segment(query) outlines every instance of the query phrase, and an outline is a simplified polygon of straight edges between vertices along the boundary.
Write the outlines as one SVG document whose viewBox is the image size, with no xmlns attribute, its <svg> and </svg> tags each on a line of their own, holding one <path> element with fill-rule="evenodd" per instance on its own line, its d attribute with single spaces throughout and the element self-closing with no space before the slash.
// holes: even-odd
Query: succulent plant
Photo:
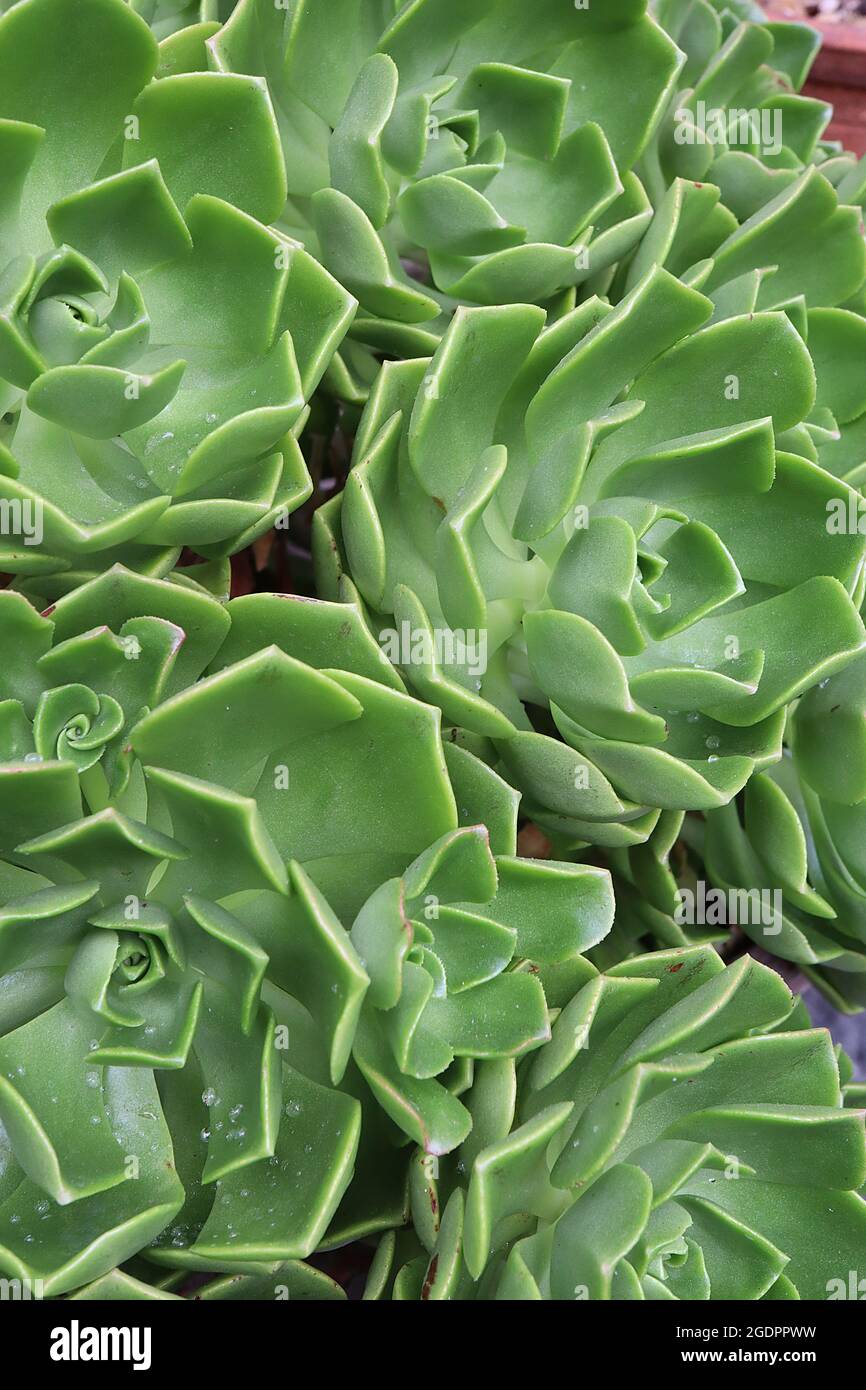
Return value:
<svg viewBox="0 0 866 1390">
<path fill-rule="evenodd" d="M 376 375 L 378 353 L 404 357 L 432 351 L 457 303 L 555 302 L 589 278 L 588 244 L 597 273 L 616 263 L 636 245 L 652 212 L 646 196 L 629 169 L 648 140 L 657 109 L 671 91 L 679 59 L 675 45 L 646 14 L 644 3 L 608 4 L 603 15 L 549 0 L 533 20 L 517 2 L 429 0 L 402 6 L 394 0 L 362 0 L 362 4 L 309 0 L 281 10 L 269 0 L 240 0 L 224 27 L 205 41 L 201 64 L 217 71 L 259 73 L 268 83 L 282 138 L 288 197 L 279 225 L 321 260 L 360 302 L 359 315 L 326 376 L 326 386 L 344 401 L 363 402 Z M 630 112 L 616 117 L 607 98 L 626 66 L 635 78 Z M 338 58 L 329 39 L 336 23 L 343 38 Z M 613 27 L 618 28 L 618 49 L 609 40 Z"/>
<path fill-rule="evenodd" d="M 857 607 L 863 575 L 864 537 L 827 533 L 827 507 L 837 495 L 857 495 L 798 451 L 798 429 L 814 414 L 815 376 L 806 344 L 785 312 L 759 310 L 753 298 L 733 312 L 728 284 L 700 289 L 652 264 L 618 306 L 590 300 L 545 329 L 542 310 L 520 305 L 458 311 L 433 359 L 385 364 L 361 422 L 346 491 L 317 512 L 319 590 L 332 597 L 359 591 L 381 640 L 399 633 L 395 659 L 419 695 L 440 705 L 449 723 L 486 742 L 487 754 L 525 794 L 524 811 L 566 843 L 625 847 L 644 841 L 664 811 L 709 810 L 728 803 L 753 774 L 779 759 L 787 705 L 798 695 L 847 664 L 865 643 Z"/>
<path fill-rule="evenodd" d="M 806 25 L 768 25 L 755 5 L 714 6 L 703 0 L 679 0 L 648 7 L 646 0 L 608 0 L 604 6 L 545 0 L 530 11 L 518 0 L 414 0 L 366 0 L 360 4 L 309 0 L 280 8 L 268 0 L 240 0 L 222 30 L 206 38 L 199 63 L 217 71 L 259 72 L 267 81 L 281 128 L 289 197 L 281 224 L 313 252 L 360 301 L 360 313 L 328 377 L 328 386 L 342 397 L 361 402 L 376 375 L 371 350 L 403 357 L 431 352 L 457 304 L 540 303 L 555 317 L 581 298 L 618 287 L 653 214 L 676 176 L 730 183 L 748 217 L 827 151 L 819 142 L 830 108 L 797 94 L 815 54 L 816 36 Z M 695 123 L 709 101 L 726 113 L 740 101 L 784 122 L 787 142 L 767 169 L 760 147 L 734 124 L 733 149 Z M 343 38 L 338 59 L 329 41 L 336 22 Z"/>
<path fill-rule="evenodd" d="M 464 1142 L 472 1117 L 461 1099 L 481 1059 L 516 1057 L 550 1037 L 541 968 L 569 969 L 609 929 L 614 905 L 605 870 L 571 864 L 537 864 L 514 857 L 515 793 L 469 753 L 441 745 L 438 713 L 408 696 L 354 611 L 344 606 L 258 594 L 223 606 L 190 580 L 160 581 L 115 568 L 60 599 L 48 615 L 39 615 L 20 592 L 0 592 L 4 651 L 0 779 L 0 1270 L 44 1282 L 47 1295 L 78 1287 L 143 1251 L 150 1265 L 265 1275 L 316 1250 L 403 1221 L 410 1140 L 439 1155 Z"/>
<path fill-rule="evenodd" d="M 645 13 L 645 4 L 616 0 L 602 11 L 548 0 L 531 15 L 517 0 L 473 0 L 466 4 L 432 0 L 402 6 L 391 0 L 334 5 L 321 0 L 306 0 L 281 13 L 269 0 L 241 0 L 221 32 L 207 41 L 208 65 L 218 70 L 261 73 L 267 78 L 282 131 L 289 195 L 285 219 L 360 300 L 363 317 L 374 321 L 358 329 L 373 345 L 429 342 L 429 331 L 412 327 L 435 322 L 457 302 L 545 301 L 587 277 L 581 252 L 592 235 L 598 269 L 617 260 L 636 244 L 650 211 L 636 184 L 625 191 L 622 180 L 647 142 L 658 106 L 671 89 L 680 59 L 674 44 Z M 627 116 L 608 100 L 613 85 L 642 66 Z M 338 58 L 329 43 L 335 22 L 343 40 Z M 429 270 L 430 286 L 418 282 L 418 274 Z M 327 54 L 327 80 L 322 80 L 323 55 Z M 414 285 L 405 266 L 418 268 Z"/>
<path fill-rule="evenodd" d="M 3 508 L 1 569 L 27 577 L 40 594 L 53 597 L 117 560 L 154 575 L 170 570 L 185 545 L 208 557 L 227 555 L 290 514 L 311 488 L 296 436 L 308 401 L 354 311 L 354 300 L 311 256 L 266 225 L 282 209 L 286 189 L 274 115 L 265 86 L 256 77 L 159 69 L 160 51 L 147 25 L 120 0 L 26 0 L 0 18 L 0 115 L 6 177 L 0 247 L 4 292 L 0 339 L 0 502 Z"/>
<path fill-rule="evenodd" d="M 861 743 L 863 660 L 861 655 L 837 675 L 823 678 L 790 708 L 781 759 L 751 776 L 740 800 L 706 813 L 706 822 L 665 809 L 639 844 L 609 846 L 605 860 L 614 873 L 617 902 L 616 926 L 592 956 L 597 965 L 613 964 L 653 943 L 666 947 L 685 945 L 694 940 L 723 942 L 733 924 L 758 946 L 797 965 L 840 1009 L 856 1013 L 866 1005 L 862 868 L 858 868 L 856 844 L 858 808 L 866 794 Z M 863 533 L 859 440 L 866 402 L 857 367 L 866 346 L 864 318 L 848 309 L 809 309 L 804 330 L 816 372 L 818 402 L 806 427 L 789 435 L 789 447 L 824 470 L 825 510 L 815 509 L 812 534 L 799 543 L 804 552 L 817 544 L 845 547 Z M 683 921 L 684 893 L 706 901 L 709 889 L 731 894 L 723 911 L 711 910 L 708 921 Z M 546 838 L 538 852 L 565 852 L 564 827 L 547 818 Z M 862 581 L 858 576 L 852 597 L 859 602 Z"/>
<path fill-rule="evenodd" d="M 811 1028 L 778 975 L 748 956 L 725 968 L 714 951 L 705 946 L 641 956 L 587 979 L 574 995 L 550 993 L 561 1007 L 549 1043 L 518 1065 L 492 1062 L 476 1079 L 476 1125 L 463 1153 L 442 1162 L 428 1184 L 443 1215 L 430 1222 L 420 1202 L 413 1234 L 384 1237 L 368 1283 L 368 1296 L 423 1299 L 688 1300 L 825 1299 L 832 1284 L 858 1265 L 866 1238 L 866 1203 L 858 1192 L 866 1177 L 863 1111 L 842 1104 L 847 1059 L 838 1060 L 827 1031 Z"/>
<path fill-rule="evenodd" d="M 641 941 L 678 946 L 693 938 L 721 940 L 732 923 L 761 948 L 798 966 L 839 1009 L 856 1013 L 866 1005 L 866 917 L 864 911 L 865 872 L 858 858 L 859 819 L 866 794 L 862 724 L 864 659 L 858 655 L 840 673 L 824 677 L 791 706 L 781 758 L 752 776 L 738 802 L 707 812 L 705 825 L 672 812 L 662 814 L 645 844 L 611 850 L 606 858 L 617 880 L 617 925 L 596 957 L 611 962 L 641 949 Z M 816 370 L 818 403 L 808 427 L 808 441 L 801 433 L 795 448 L 823 470 L 825 483 L 836 474 L 813 534 L 801 543 L 804 550 L 819 543 L 842 549 L 863 534 L 861 439 L 866 417 L 866 401 L 858 366 L 866 349 L 866 325 L 861 315 L 842 308 L 811 309 L 807 315 L 808 344 Z M 696 892 L 696 878 L 736 897 L 734 911 L 696 932 L 676 921 L 682 888 Z M 762 893 L 773 904 L 768 915 L 755 900 Z M 858 577 L 852 597 L 861 602 L 862 579 Z M 559 853 L 563 847 L 552 830 L 549 837 Z"/>
</svg>

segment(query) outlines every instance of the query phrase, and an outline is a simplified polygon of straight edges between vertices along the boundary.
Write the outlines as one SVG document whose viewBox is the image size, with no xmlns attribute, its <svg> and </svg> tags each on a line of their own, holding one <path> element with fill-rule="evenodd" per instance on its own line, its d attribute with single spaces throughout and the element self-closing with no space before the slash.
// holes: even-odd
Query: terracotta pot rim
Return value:
<svg viewBox="0 0 866 1390">
<path fill-rule="evenodd" d="M 797 17 L 768 8 L 767 19 L 771 22 L 793 22 L 806 23 L 822 36 L 822 53 L 866 53 L 866 22 L 859 24 L 849 24 L 823 20 L 809 17 Z M 866 86 L 866 71 L 862 81 Z"/>
</svg>

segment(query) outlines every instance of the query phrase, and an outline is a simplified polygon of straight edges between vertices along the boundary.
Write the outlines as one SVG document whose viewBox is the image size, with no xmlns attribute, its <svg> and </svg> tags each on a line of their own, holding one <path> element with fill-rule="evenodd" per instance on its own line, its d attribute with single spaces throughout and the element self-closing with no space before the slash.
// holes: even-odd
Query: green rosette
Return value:
<svg viewBox="0 0 866 1390">
<path fill-rule="evenodd" d="M 821 1300 L 836 1296 L 858 1264 L 866 1235 L 866 1204 L 861 1193 L 866 1171 L 861 1088 L 846 1086 L 851 1066 L 836 1054 L 827 1031 L 814 1029 L 777 974 L 747 956 L 727 968 L 707 946 L 639 956 L 601 974 L 591 973 L 575 991 L 550 989 L 560 1009 L 548 1044 L 523 1064 L 492 1063 L 476 1084 L 477 1126 L 457 1161 L 444 1160 L 433 1184 L 441 1219 L 416 1218 L 412 1233 L 383 1238 L 368 1283 L 368 1298 L 592 1301 Z"/>
<path fill-rule="evenodd" d="M 345 606 L 261 594 L 222 605 L 188 577 L 162 582 L 117 567 L 66 596 L 43 616 L 17 591 L 0 592 L 4 652 L 0 728 L 0 1272 L 37 1282 L 49 1297 L 79 1288 L 134 1260 L 157 1282 L 199 1272 L 306 1279 L 306 1256 L 404 1223 L 412 1145 L 438 1157 L 463 1144 L 473 1124 L 467 1098 L 478 1065 L 534 1051 L 551 1036 L 541 970 L 574 968 L 610 928 L 614 902 L 606 871 L 567 863 L 534 864 L 515 857 L 516 794 L 474 755 L 442 744 L 439 713 L 405 693 L 356 613 Z"/>
<path fill-rule="evenodd" d="M 282 139 L 288 195 L 280 225 L 307 247 L 360 300 L 359 314 L 327 377 L 327 388 L 345 400 L 363 403 L 375 378 L 377 354 L 407 358 L 431 353 L 458 304 L 537 303 L 554 319 L 597 292 L 618 300 L 651 222 L 675 181 L 715 183 L 731 213 L 696 204 L 687 209 L 678 249 L 696 261 L 800 179 L 806 220 L 827 216 L 825 184 L 810 181 L 819 164 L 847 203 L 859 201 L 864 183 L 855 161 L 821 139 L 830 108 L 800 94 L 818 43 L 808 26 L 768 23 L 756 5 L 715 5 L 703 0 L 608 0 L 604 7 L 551 0 L 527 8 L 520 0 L 363 0 L 308 0 L 277 7 L 269 0 L 240 0 L 219 32 L 191 28 L 183 44 L 185 62 L 196 69 L 261 75 L 268 84 Z M 846 270 L 826 263 L 812 268 L 813 276 L 842 280 Z M 337 55 L 332 42 L 335 25 L 342 37 Z"/>
<path fill-rule="evenodd" d="M 616 307 L 595 297 L 546 327 L 542 310 L 523 305 L 459 310 L 432 359 L 385 364 L 362 419 L 346 491 L 316 513 L 319 590 L 331 597 L 361 595 L 373 630 L 410 683 L 524 793 L 524 810 L 567 849 L 589 844 L 617 850 L 645 842 L 662 815 L 724 807 L 759 772 L 780 759 L 787 706 L 798 696 L 847 666 L 864 646 L 859 613 L 865 538 L 856 531 L 832 535 L 826 523 L 837 498 L 856 506 L 859 493 L 823 468 L 798 441 L 813 428 L 818 389 L 805 335 L 781 307 L 733 306 L 723 294 L 653 263 Z"/>
<path fill-rule="evenodd" d="M 274 112 L 264 83 L 254 76 L 184 72 L 164 56 L 144 21 L 120 0 L 26 0 L 0 18 L 0 141 L 4 174 L 0 236 L 0 532 L 0 567 L 51 599 L 118 560 L 153 576 L 168 572 L 185 546 L 212 559 L 227 556 L 288 517 L 312 489 L 297 438 L 310 398 L 354 314 L 355 301 L 309 254 L 268 225 L 284 207 L 285 176 Z"/>
</svg>

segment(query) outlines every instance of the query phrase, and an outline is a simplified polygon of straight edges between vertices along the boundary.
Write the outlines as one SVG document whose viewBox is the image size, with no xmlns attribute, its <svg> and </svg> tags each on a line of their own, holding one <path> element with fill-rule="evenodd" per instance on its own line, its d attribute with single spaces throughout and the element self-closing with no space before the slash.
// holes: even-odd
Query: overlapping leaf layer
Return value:
<svg viewBox="0 0 866 1390">
<path fill-rule="evenodd" d="M 724 889 L 773 889 L 779 901 L 770 936 L 763 927 L 743 926 L 748 935 L 778 955 L 797 963 L 840 1010 L 856 1014 L 866 1006 L 866 882 L 861 845 L 864 810 L 863 754 L 864 663 L 862 657 L 839 675 L 821 682 L 799 704 L 792 726 L 793 754 L 748 784 L 740 816 L 732 805 L 708 817 L 704 838 L 704 853 L 708 877 Z"/>
</svg>

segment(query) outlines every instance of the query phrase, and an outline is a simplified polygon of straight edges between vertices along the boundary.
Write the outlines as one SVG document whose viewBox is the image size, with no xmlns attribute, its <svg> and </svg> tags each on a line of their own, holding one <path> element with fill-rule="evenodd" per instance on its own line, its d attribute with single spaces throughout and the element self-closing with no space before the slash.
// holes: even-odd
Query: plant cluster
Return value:
<svg viewBox="0 0 866 1390">
<path fill-rule="evenodd" d="M 337 1252 L 349 1252 L 369 1300 L 825 1299 L 866 1256 L 866 1087 L 765 955 L 803 974 L 845 1012 L 866 1008 L 866 524 L 860 525 L 866 461 L 866 167 L 825 135 L 830 108 L 801 93 L 818 41 L 807 26 L 775 23 L 741 0 L 21 0 L 0 11 L 0 674 L 0 1275 L 65 1299 L 342 1299 Z M 231 593 L 230 558 L 263 540 L 302 551 L 301 510 L 316 489 L 310 556 L 317 594 Z M 351 440 L 351 466 L 328 477 L 329 433 Z"/>
</svg>

